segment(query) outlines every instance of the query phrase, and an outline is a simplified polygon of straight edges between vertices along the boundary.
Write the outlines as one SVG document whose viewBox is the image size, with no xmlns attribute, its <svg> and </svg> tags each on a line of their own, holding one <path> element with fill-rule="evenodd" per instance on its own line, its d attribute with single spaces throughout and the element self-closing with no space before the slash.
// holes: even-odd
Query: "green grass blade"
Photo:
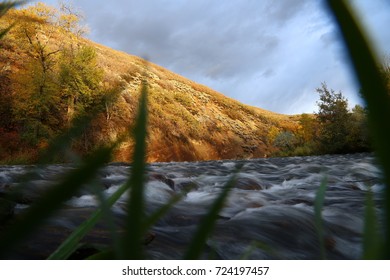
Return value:
<svg viewBox="0 0 390 280">
<path fill-rule="evenodd" d="M 0 39 L 4 36 L 10 31 L 13 26 L 12 24 L 11 26 L 10 26 L 7 28 L 0 30 Z"/>
<path fill-rule="evenodd" d="M 93 213 L 91 217 L 77 228 L 60 246 L 48 259 L 67 259 L 78 247 L 79 243 L 83 238 L 103 216 L 104 209 L 101 207 Z M 143 186 L 143 179 L 145 172 L 145 166 L 140 166 L 139 162 L 135 160 L 134 163 L 132 175 L 127 183 L 123 185 L 115 192 L 111 196 L 105 203 L 103 207 L 108 208 L 112 207 L 117 200 L 134 184 L 138 184 L 138 186 Z M 142 139 L 136 138 L 140 136 L 139 131 L 143 129 L 136 127 L 135 134 L 137 143 L 139 141 L 146 142 L 146 124 L 145 112 L 140 111 L 137 123 L 139 125 L 140 120 L 144 127 L 145 134 Z M 117 248 L 114 252 L 110 252 L 111 256 L 113 255 L 117 258 L 126 258 L 126 254 L 128 250 Z M 141 96 L 140 108 L 146 109 L 146 100 Z M 141 240 L 143 236 L 141 229 L 142 218 L 138 220 L 139 225 L 137 228 L 141 231 L 139 234 Z M 142 159 L 143 165 L 144 165 L 144 156 L 138 154 L 133 157 L 135 158 Z M 127 245 L 130 247 L 123 247 L 126 248 L 133 248 L 133 246 L 139 246 L 143 243 L 141 241 L 133 245 Z M 146 85 L 144 85 L 143 91 L 143 95 L 146 95 Z M 135 150 L 139 152 L 139 146 L 136 146 Z M 130 196 L 133 197 L 133 190 Z M 139 194 L 136 194 L 135 197 L 139 197 Z M 137 208 L 141 204 L 136 204 Z M 127 236 L 122 239 L 126 240 Z M 116 242 L 115 237 L 113 242 Z M 140 179 L 142 176 L 142 182 Z M 143 201 L 143 195 L 141 197 Z M 140 211 L 140 208 L 136 209 Z"/>
<path fill-rule="evenodd" d="M 8 10 L 9 10 L 25 3 L 27 2 L 25 1 L 8 1 L 6 2 L 0 3 L 0 17 L 6 14 Z M 13 26 L 14 25 L 12 25 L 7 28 L 3 29 L 0 30 L 0 39 L 6 35 Z"/>
<path fill-rule="evenodd" d="M 220 194 L 212 205 L 209 211 L 200 223 L 188 248 L 183 259 L 190 260 L 198 259 L 201 255 L 207 241 L 208 236 L 210 235 L 213 229 L 217 219 L 219 213 L 222 209 L 226 200 L 231 189 L 234 185 L 235 181 L 235 176 L 233 176 L 226 185 Z"/>
<path fill-rule="evenodd" d="M 369 126 L 375 150 L 379 161 L 383 169 L 386 186 L 385 193 L 385 225 L 386 243 L 384 248 L 390 248 L 390 152 L 390 97 L 386 88 L 386 85 L 381 75 L 374 53 L 371 49 L 369 44 L 350 7 L 344 0 L 327 0 L 328 4 L 336 19 L 341 31 L 355 69 L 356 74 L 360 82 L 362 89 L 362 93 L 367 105 Z M 390 249 L 385 252 L 384 258 L 390 259 Z"/>
<path fill-rule="evenodd" d="M 177 203 L 187 194 L 185 193 L 181 193 L 179 194 L 174 196 L 165 204 L 148 217 L 143 226 L 145 232 L 149 229 L 160 219 Z"/>
<path fill-rule="evenodd" d="M 105 196 L 103 192 L 103 187 L 100 185 L 96 185 L 95 189 L 93 192 L 97 197 L 100 203 L 100 208 L 102 211 L 102 218 L 106 226 L 107 226 L 111 237 L 113 249 L 115 253 L 119 254 L 120 252 L 120 248 L 119 235 L 117 230 L 117 226 L 116 226 L 114 213 L 110 210 L 114 204 L 119 198 L 121 195 L 115 200 L 111 201 L 112 200 L 108 201 Z"/>
<path fill-rule="evenodd" d="M 89 219 L 81 224 L 54 252 L 48 257 L 48 260 L 65 260 L 78 248 L 79 244 L 82 239 L 93 227 L 101 218 L 102 214 L 102 209 L 100 208 L 96 211 L 95 211 Z"/>
<path fill-rule="evenodd" d="M 378 220 L 376 214 L 376 210 L 372 192 L 370 189 L 367 193 L 365 208 L 365 212 L 363 240 L 363 259 L 370 260 L 377 259 L 381 259 L 382 238 L 379 232 Z"/>
<path fill-rule="evenodd" d="M 31 167 L 27 173 L 20 176 L 19 180 L 21 183 L 11 192 L 7 195 L 11 201 L 18 197 L 20 191 L 23 190 L 34 177 L 40 172 L 40 168 L 46 164 L 52 163 L 56 159 L 54 158 L 62 155 L 71 145 L 74 139 L 78 139 L 90 124 L 92 120 L 92 114 L 89 116 L 81 117 L 74 121 L 71 127 L 63 133 L 58 136 L 50 142 L 48 147 L 40 153 L 38 160 L 38 165 Z M 112 146 L 118 145 L 120 140 L 119 140 Z M 66 161 L 66 159 L 62 156 L 62 160 Z M 77 161 L 80 163 L 80 160 Z"/>
<path fill-rule="evenodd" d="M 326 190 L 327 186 L 326 179 L 324 179 L 321 184 L 318 190 L 317 191 L 314 203 L 314 206 L 315 224 L 319 240 L 320 251 L 320 255 L 321 259 L 326 259 L 326 252 L 324 238 L 324 231 L 322 215 L 322 211 L 324 203 Z"/>
<path fill-rule="evenodd" d="M 71 126 L 66 131 L 62 133 L 51 141 L 50 142 L 48 147 L 40 153 L 38 160 L 39 164 L 46 164 L 50 163 L 55 162 L 56 158 L 60 155 L 64 156 L 64 153 L 70 148 L 72 144 L 75 139 L 80 139 L 82 135 L 86 130 L 91 123 L 96 114 L 91 114 L 91 115 L 80 117 L 74 120 Z M 65 157 L 60 160 L 65 161 Z"/>
<path fill-rule="evenodd" d="M 124 236 L 122 242 L 122 250 L 120 258 L 125 259 L 143 259 L 143 247 L 142 242 L 144 235 L 144 228 L 142 225 L 144 221 L 144 188 L 146 168 L 146 148 L 147 126 L 147 83 L 144 81 L 142 88 L 137 117 L 134 130 L 135 146 L 131 176 L 129 181 L 130 189 L 130 197 L 128 203 L 128 217 Z"/>
<path fill-rule="evenodd" d="M 84 222 L 66 239 L 48 259 L 66 259 L 76 250 L 79 243 L 82 239 L 93 227 L 102 217 L 104 213 L 103 209 L 99 208 L 93 213 L 89 219 Z M 114 205 L 117 200 L 128 190 L 128 185 L 122 185 L 119 189 L 114 192 L 106 201 L 106 207 L 110 208 Z"/>
<path fill-rule="evenodd" d="M 85 260 L 111 260 L 115 258 L 115 254 L 112 250 L 108 250 L 106 251 L 100 252 L 91 256 L 90 256 Z"/>
<path fill-rule="evenodd" d="M 0 17 L 4 15 L 9 10 L 16 7 L 16 6 L 21 5 L 27 2 L 28 1 L 5 1 L 7 2 L 0 3 Z"/>
<path fill-rule="evenodd" d="M 28 236 L 31 232 L 38 228 L 40 224 L 62 206 L 62 203 L 70 199 L 75 193 L 79 189 L 84 185 L 92 180 L 96 175 L 99 169 L 110 160 L 112 152 L 112 148 L 102 148 L 89 158 L 78 168 L 70 172 L 60 183 L 49 190 L 35 203 L 30 207 L 22 217 L 3 233 L 0 239 L 0 256 L 4 255 L 9 250 L 24 238 Z"/>
</svg>

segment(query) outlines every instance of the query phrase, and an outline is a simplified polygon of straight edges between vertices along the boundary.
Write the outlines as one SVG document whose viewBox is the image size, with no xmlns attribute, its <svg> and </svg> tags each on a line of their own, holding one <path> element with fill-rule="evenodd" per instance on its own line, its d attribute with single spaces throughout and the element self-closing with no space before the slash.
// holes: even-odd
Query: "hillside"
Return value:
<svg viewBox="0 0 390 280">
<path fill-rule="evenodd" d="M 20 82 L 20 77 L 24 76 L 34 58 L 32 51 L 27 48 L 29 42 L 22 42 L 22 37 L 18 36 L 18 23 L 32 21 L 40 25 L 39 36 L 44 36 L 46 50 L 55 50 L 50 58 L 55 62 L 60 59 L 61 51 L 67 46 L 86 46 L 94 49 L 96 53 L 96 69 L 101 69 L 103 77 L 99 84 L 99 91 L 106 89 L 108 93 L 112 92 L 113 97 L 108 99 L 113 100 L 108 109 L 106 101 L 104 111 L 93 120 L 89 135 L 84 144 L 85 151 L 90 150 L 96 145 L 115 140 L 132 125 L 137 107 L 142 80 L 146 77 L 149 90 L 149 120 L 148 161 L 184 161 L 263 157 L 277 150 L 269 138 L 271 132 L 297 129 L 297 123 L 293 116 L 288 116 L 245 105 L 205 86 L 196 83 L 150 62 L 146 62 L 141 58 L 111 49 L 78 36 L 72 36 L 46 19 L 42 19 L 22 11 L 12 11 L 0 20 L 0 27 L 6 27 L 8 23 L 17 22 L 16 26 L 1 40 L 0 68 L 2 103 L 2 115 L 8 114 L 8 118 L 12 119 L 14 112 L 18 111 L 19 103 L 15 102 L 23 89 L 24 84 Z M 24 154 L 31 145 L 25 144 L 20 136 L 23 131 L 23 123 L 16 119 L 12 124 L 3 124 L 2 130 L 5 136 L 13 139 L 22 144 L 15 147 L 3 138 L 3 146 L 0 150 L 0 160 Z M 129 161 L 130 150 L 134 147 L 131 139 L 122 144 L 114 158 L 115 161 Z M 65 98 L 58 98 L 58 118 L 66 110 Z M 54 128 L 65 121 L 58 119 L 58 124 L 53 124 Z M 58 66 L 53 66 L 53 72 L 59 72 Z M 43 139 L 36 146 L 45 146 Z M 3 102 L 9 102 L 8 106 Z"/>
<path fill-rule="evenodd" d="M 262 157 L 275 149 L 267 139 L 269 131 L 274 127 L 281 129 L 294 127 L 295 123 L 290 116 L 285 116 L 242 104 L 211 89 L 182 77 L 152 63 L 148 63 L 145 70 L 145 62 L 140 58 L 112 50 L 102 46 L 94 44 L 100 57 L 99 61 L 104 65 L 105 73 L 113 79 L 121 76 L 125 78 L 126 88 L 121 94 L 120 101 L 128 111 L 128 118 L 132 119 L 140 88 L 143 75 L 146 75 L 149 86 L 149 114 L 150 118 L 149 161 L 189 160 L 205 160 L 231 158 Z M 118 126 L 111 131 L 115 137 Z"/>
</svg>

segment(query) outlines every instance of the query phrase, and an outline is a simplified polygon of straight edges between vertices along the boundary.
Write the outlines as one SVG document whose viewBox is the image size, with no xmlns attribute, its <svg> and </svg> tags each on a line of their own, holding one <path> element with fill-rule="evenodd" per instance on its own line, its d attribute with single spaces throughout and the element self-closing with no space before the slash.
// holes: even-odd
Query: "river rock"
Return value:
<svg viewBox="0 0 390 280">
<path fill-rule="evenodd" d="M 173 180 L 169 178 L 168 179 L 165 175 L 157 173 L 153 173 L 149 175 L 150 180 L 155 180 L 160 181 L 164 183 L 169 186 L 172 190 L 175 190 L 175 184 Z"/>
<path fill-rule="evenodd" d="M 199 186 L 193 181 L 185 180 L 178 182 L 175 184 L 175 188 L 174 190 L 178 192 L 186 192 L 198 190 Z"/>
<path fill-rule="evenodd" d="M 260 190 L 265 189 L 257 180 L 250 178 L 238 178 L 236 182 L 235 183 L 235 187 L 244 190 Z"/>
</svg>

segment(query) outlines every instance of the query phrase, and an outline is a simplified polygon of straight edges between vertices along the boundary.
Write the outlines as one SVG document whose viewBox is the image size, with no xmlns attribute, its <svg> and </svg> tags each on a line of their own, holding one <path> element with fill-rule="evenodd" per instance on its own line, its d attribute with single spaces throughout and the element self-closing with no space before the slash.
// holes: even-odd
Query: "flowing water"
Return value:
<svg viewBox="0 0 390 280">
<path fill-rule="evenodd" d="M 200 221 L 231 177 L 240 165 L 237 179 L 204 250 L 203 258 L 232 259 L 248 258 L 253 259 L 318 259 L 320 255 L 319 239 L 314 217 L 314 204 L 316 193 L 322 181 L 326 178 L 327 188 L 322 215 L 323 216 L 326 257 L 330 259 L 358 259 L 362 257 L 362 235 L 364 223 L 364 207 L 368 188 L 372 190 L 376 205 L 380 204 L 382 191 L 384 186 L 381 182 L 381 173 L 372 154 L 343 155 L 258 159 L 253 160 L 170 163 L 157 163 L 148 165 L 148 179 L 145 190 L 146 212 L 150 214 L 163 205 L 179 192 L 187 191 L 186 195 L 163 217 L 151 229 L 144 246 L 149 259 L 181 259 Z M 65 207 L 40 230 L 11 255 L 10 258 L 23 259 L 45 258 L 79 224 L 97 207 L 98 200 L 87 187 L 66 203 Z M 50 165 L 40 169 L 36 176 L 25 186 L 18 198 L 14 216 L 22 212 L 46 190 L 60 175 L 74 168 L 69 165 Z M 106 196 L 111 194 L 126 181 L 131 170 L 131 164 L 108 164 L 99 174 L 99 183 L 104 186 Z M 108 221 L 101 221 L 85 240 L 85 246 L 76 252 L 72 257 L 78 258 L 93 253 L 93 247 L 110 243 L 110 235 L 107 227 Z M 19 185 L 22 175 L 30 168 L 26 166 L 2 166 L 0 170 L 0 196 Z M 115 215 L 115 222 L 120 229 L 126 216 L 126 194 L 112 208 Z"/>
</svg>

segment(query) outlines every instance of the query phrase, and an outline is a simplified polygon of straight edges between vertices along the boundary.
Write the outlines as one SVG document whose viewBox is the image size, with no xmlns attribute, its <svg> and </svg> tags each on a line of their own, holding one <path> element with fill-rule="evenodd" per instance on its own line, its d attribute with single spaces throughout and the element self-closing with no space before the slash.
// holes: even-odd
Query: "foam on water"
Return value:
<svg viewBox="0 0 390 280">
<path fill-rule="evenodd" d="M 94 195 L 83 195 L 79 197 L 74 197 L 66 203 L 68 206 L 77 207 L 95 207 L 99 205 L 99 203 Z"/>
</svg>

